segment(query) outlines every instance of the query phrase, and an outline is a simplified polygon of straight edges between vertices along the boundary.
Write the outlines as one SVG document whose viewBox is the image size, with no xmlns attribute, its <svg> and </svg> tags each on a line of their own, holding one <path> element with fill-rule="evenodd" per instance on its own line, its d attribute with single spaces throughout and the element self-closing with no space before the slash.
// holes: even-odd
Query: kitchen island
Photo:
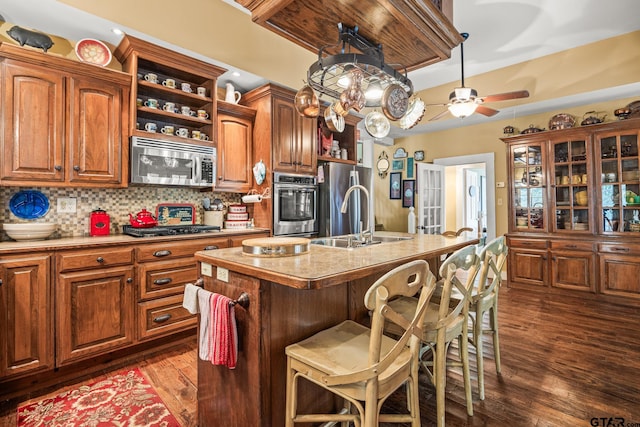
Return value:
<svg viewBox="0 0 640 427">
<path fill-rule="evenodd" d="M 235 311 L 239 340 L 237 367 L 231 370 L 223 366 L 214 366 L 209 361 L 198 360 L 198 411 L 199 425 L 252 426 L 284 426 L 286 375 L 285 347 L 348 319 L 367 324 L 368 314 L 363 302 L 364 294 L 374 281 L 390 270 L 409 261 L 423 259 L 430 263 L 432 271 L 436 271 L 441 256 L 478 241 L 477 236 L 464 235 L 454 238 L 432 235 L 415 235 L 412 239 L 349 249 L 312 245 L 308 253 L 286 257 L 257 257 L 243 254 L 242 248 L 234 248 L 196 252 L 196 257 L 206 290 L 236 299 L 245 291 L 249 297 L 248 308 L 236 306 Z M 335 404 L 333 397 L 318 387 L 301 381 L 298 402 L 301 412 L 308 408 L 331 409 Z"/>
</svg>

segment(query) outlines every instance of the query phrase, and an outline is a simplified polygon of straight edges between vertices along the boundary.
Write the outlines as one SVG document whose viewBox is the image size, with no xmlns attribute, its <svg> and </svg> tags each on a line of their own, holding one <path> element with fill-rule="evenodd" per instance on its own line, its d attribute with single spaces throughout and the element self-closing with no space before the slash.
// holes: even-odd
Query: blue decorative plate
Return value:
<svg viewBox="0 0 640 427">
<path fill-rule="evenodd" d="M 19 218 L 24 219 L 35 219 L 43 216 L 49 211 L 49 202 L 47 197 L 42 192 L 34 190 L 23 190 L 16 193 L 10 200 L 9 206 L 12 213 Z"/>
</svg>

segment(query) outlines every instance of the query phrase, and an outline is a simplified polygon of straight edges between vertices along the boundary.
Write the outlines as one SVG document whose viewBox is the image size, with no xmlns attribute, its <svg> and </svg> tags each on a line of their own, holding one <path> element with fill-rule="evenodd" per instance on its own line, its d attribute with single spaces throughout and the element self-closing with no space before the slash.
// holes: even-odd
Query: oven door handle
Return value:
<svg viewBox="0 0 640 427">
<path fill-rule="evenodd" d="M 300 190 L 304 191 L 304 190 L 312 192 L 318 190 L 317 186 L 296 185 L 280 184 L 275 184 L 274 187 L 279 190 L 296 190 L 300 191 Z"/>
</svg>

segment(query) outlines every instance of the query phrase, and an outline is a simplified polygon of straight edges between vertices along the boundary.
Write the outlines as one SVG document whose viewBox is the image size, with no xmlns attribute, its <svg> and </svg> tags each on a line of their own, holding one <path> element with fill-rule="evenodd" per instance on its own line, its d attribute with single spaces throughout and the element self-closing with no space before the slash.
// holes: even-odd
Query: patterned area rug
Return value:
<svg viewBox="0 0 640 427">
<path fill-rule="evenodd" d="M 144 426 L 179 427 L 180 425 L 153 388 L 137 368 L 114 375 L 101 381 L 64 392 L 52 398 L 45 399 L 29 405 L 18 408 L 17 426 L 32 427 L 40 426 L 77 427 L 127 426 L 132 427 Z"/>
</svg>

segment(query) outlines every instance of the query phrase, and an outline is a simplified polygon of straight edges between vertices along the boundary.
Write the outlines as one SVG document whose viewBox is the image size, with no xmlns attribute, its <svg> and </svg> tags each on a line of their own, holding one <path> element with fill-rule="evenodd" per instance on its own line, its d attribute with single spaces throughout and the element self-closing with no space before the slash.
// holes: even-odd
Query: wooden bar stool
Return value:
<svg viewBox="0 0 640 427">
<path fill-rule="evenodd" d="M 291 427 L 297 422 L 315 423 L 320 422 L 353 422 L 356 426 L 375 427 L 381 422 L 410 423 L 414 427 L 420 427 L 418 388 L 418 362 L 422 332 L 420 328 L 424 321 L 429 300 L 435 288 L 435 278 L 425 261 L 419 260 L 402 265 L 385 274 L 370 287 L 365 296 L 365 306 L 372 311 L 372 320 L 370 329 L 358 323 L 348 320 L 302 341 L 288 346 L 285 350 L 287 357 L 286 404 L 286 426 Z M 298 381 L 303 378 L 314 383 L 344 399 L 346 410 L 331 414 L 298 414 L 297 401 Z M 384 401 L 404 383 L 407 387 L 408 414 L 380 414 L 380 409 Z M 411 297 L 419 293 L 412 315 L 405 317 L 395 312 L 387 303 L 395 297 Z M 398 341 L 383 334 L 386 322 L 392 322 L 403 330 Z"/>
<path fill-rule="evenodd" d="M 468 246 L 455 252 L 444 261 L 440 268 L 440 274 L 443 278 L 438 284 L 438 288 L 429 305 L 423 326 L 422 345 L 420 356 L 420 364 L 430 379 L 436 390 L 437 426 L 445 427 L 445 402 L 446 366 L 462 366 L 468 415 L 473 416 L 473 408 L 468 357 L 468 326 L 470 294 L 480 266 L 480 259 L 475 246 Z M 402 297 L 388 303 L 392 309 L 406 316 L 411 316 L 418 302 L 416 298 Z M 458 339 L 459 362 L 447 361 L 446 355 L 450 344 L 454 339 Z M 398 333 L 394 326 L 389 326 L 386 331 L 394 336 Z M 454 291 L 463 297 L 459 299 L 451 299 Z M 459 278 L 464 276 L 464 282 Z"/>
</svg>

